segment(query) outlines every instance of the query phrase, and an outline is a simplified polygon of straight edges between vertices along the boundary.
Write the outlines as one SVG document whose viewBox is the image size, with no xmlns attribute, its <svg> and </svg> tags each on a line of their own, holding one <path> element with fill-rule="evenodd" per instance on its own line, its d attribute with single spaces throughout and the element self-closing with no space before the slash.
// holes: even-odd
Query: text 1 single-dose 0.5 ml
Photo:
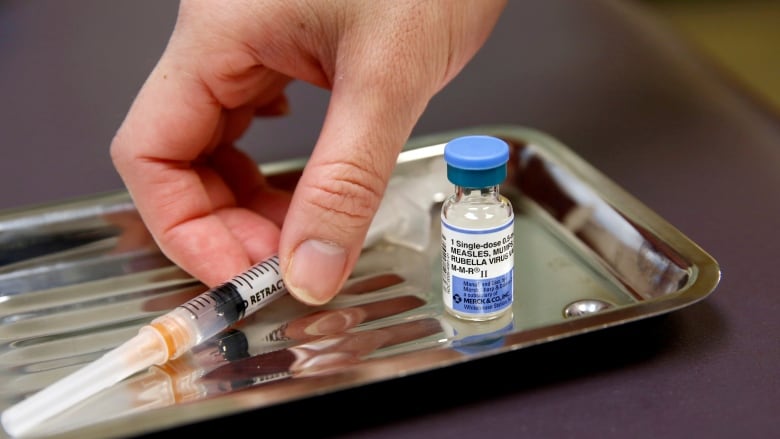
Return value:
<svg viewBox="0 0 780 439">
<path fill-rule="evenodd" d="M 509 148 L 507 143 L 497 137 L 476 135 L 456 138 L 445 145 L 444 158 L 447 165 L 447 177 L 454 186 L 454 193 L 443 202 L 441 214 L 441 240 L 443 302 L 447 311 L 458 318 L 478 321 L 496 318 L 511 310 L 513 302 L 514 238 L 514 213 L 510 202 L 499 193 L 499 185 L 506 179 Z"/>
</svg>

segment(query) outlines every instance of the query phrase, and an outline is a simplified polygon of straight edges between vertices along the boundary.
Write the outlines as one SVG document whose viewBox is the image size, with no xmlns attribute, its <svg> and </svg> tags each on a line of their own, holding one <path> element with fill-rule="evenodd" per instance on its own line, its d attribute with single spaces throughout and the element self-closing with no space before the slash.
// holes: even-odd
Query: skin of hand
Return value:
<svg viewBox="0 0 780 439">
<path fill-rule="evenodd" d="M 111 158 L 152 236 L 169 259 L 209 286 L 219 285 L 278 251 L 288 292 L 310 306 L 326 303 L 336 295 L 357 261 L 369 226 L 381 200 L 398 155 L 430 99 L 461 71 L 487 39 L 505 5 L 506 0 L 397 0 L 385 2 L 358 0 L 243 0 L 239 1 L 183 0 L 168 45 L 136 97 L 111 144 Z M 322 130 L 293 193 L 281 192 L 267 184 L 256 163 L 234 145 L 255 117 L 287 113 L 286 86 L 293 80 L 301 80 L 332 91 Z"/>
</svg>

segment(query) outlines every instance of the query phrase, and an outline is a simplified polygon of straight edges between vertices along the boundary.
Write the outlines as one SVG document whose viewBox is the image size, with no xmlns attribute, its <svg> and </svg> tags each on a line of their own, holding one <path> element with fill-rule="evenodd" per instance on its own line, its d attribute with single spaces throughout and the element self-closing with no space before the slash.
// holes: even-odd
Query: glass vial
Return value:
<svg viewBox="0 0 780 439">
<path fill-rule="evenodd" d="M 443 300 L 446 311 L 458 318 L 476 321 L 492 320 L 512 310 L 513 301 L 514 239 L 514 213 L 510 202 L 499 193 L 499 185 L 506 177 L 506 167 L 509 157 L 509 148 L 507 143 L 497 137 L 476 135 L 456 138 L 445 145 L 444 158 L 447 165 L 447 177 L 454 186 L 454 193 L 444 201 L 441 213 L 441 232 L 442 280 Z"/>
</svg>

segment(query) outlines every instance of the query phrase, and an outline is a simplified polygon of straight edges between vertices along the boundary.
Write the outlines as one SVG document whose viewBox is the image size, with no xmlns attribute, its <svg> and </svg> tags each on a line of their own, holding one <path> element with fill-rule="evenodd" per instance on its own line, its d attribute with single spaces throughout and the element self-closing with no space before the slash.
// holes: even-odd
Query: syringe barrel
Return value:
<svg viewBox="0 0 780 439">
<path fill-rule="evenodd" d="M 155 319 L 147 326 L 142 327 L 137 336 L 116 348 L 94 362 L 16 405 L 4 411 L 0 420 L 4 428 L 13 435 L 26 432 L 52 416 L 99 391 L 116 383 L 136 372 L 178 357 L 206 339 L 210 338 L 287 292 L 282 280 L 278 257 L 274 256 L 258 264 L 224 284 L 205 292 L 186 303 Z"/>
<path fill-rule="evenodd" d="M 278 256 L 274 256 L 254 266 L 250 269 L 218 287 L 212 288 L 175 309 L 170 315 L 185 316 L 196 337 L 193 346 L 219 333 L 248 315 L 253 313 L 285 293 L 286 289 L 282 280 Z M 179 355 L 172 355 L 173 359 Z"/>
</svg>

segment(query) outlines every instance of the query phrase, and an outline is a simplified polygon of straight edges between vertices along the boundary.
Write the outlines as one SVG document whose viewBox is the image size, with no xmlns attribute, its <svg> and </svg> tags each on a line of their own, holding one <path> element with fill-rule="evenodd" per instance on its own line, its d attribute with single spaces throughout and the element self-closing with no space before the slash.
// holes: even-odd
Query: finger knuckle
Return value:
<svg viewBox="0 0 780 439">
<path fill-rule="evenodd" d="M 325 216 L 323 220 L 329 221 L 333 226 L 341 228 L 343 232 L 351 232 L 365 226 L 372 219 L 383 193 L 383 179 L 380 172 L 368 165 L 354 161 L 323 164 L 322 178 L 318 178 L 312 183 L 313 195 L 308 201 L 317 209 L 321 211 Z"/>
</svg>

